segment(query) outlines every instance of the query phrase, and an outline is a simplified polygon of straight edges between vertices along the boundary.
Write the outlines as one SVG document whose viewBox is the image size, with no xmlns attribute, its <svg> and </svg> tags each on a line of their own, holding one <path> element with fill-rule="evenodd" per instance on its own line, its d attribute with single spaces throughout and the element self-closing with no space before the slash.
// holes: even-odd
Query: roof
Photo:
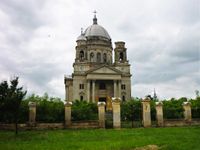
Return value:
<svg viewBox="0 0 200 150">
<path fill-rule="evenodd" d="M 94 24 L 90 26 L 85 30 L 85 37 L 97 36 L 106 38 L 106 39 L 110 40 L 111 39 L 107 31 L 101 26 L 97 24 Z"/>
</svg>

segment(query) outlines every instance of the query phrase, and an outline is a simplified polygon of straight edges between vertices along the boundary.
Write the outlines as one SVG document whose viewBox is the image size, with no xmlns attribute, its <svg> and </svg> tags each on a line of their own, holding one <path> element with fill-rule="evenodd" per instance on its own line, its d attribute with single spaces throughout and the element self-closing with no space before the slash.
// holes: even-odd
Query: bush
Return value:
<svg viewBox="0 0 200 150">
<path fill-rule="evenodd" d="M 94 103 L 89 103 L 85 101 L 81 101 L 75 100 L 77 101 L 73 102 L 72 109 L 72 120 L 74 121 L 89 120 L 97 120 L 98 118 L 98 112 L 97 105 Z"/>
<path fill-rule="evenodd" d="M 44 95 L 40 97 L 33 94 L 34 95 L 29 96 L 26 100 L 27 106 L 29 101 L 36 102 L 37 104 L 36 117 L 36 121 L 39 122 L 50 122 L 48 123 L 55 122 L 64 122 L 64 105 L 63 100 L 62 102 L 60 98 L 49 97 L 46 93 Z"/>
<path fill-rule="evenodd" d="M 182 107 L 183 102 L 187 101 L 187 99 L 185 98 L 181 98 L 177 100 L 173 98 L 171 100 L 167 100 L 163 101 L 163 108 L 164 118 L 167 119 L 179 119 L 183 118 L 183 105 Z"/>
<path fill-rule="evenodd" d="M 191 104 L 192 114 L 192 118 L 200 118 L 200 97 L 195 98 L 197 99 L 192 99 L 190 100 Z"/>
<path fill-rule="evenodd" d="M 124 121 L 142 120 L 142 114 L 141 101 L 132 99 L 130 101 L 122 102 L 121 105 L 121 120 Z"/>
</svg>

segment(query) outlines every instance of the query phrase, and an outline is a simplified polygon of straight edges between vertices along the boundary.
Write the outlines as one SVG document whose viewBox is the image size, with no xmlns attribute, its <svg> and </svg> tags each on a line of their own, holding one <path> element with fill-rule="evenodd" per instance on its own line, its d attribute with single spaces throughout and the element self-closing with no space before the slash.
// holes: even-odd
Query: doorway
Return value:
<svg viewBox="0 0 200 150">
<path fill-rule="evenodd" d="M 105 102 L 106 104 L 106 97 L 100 97 L 99 100 L 99 102 Z"/>
</svg>

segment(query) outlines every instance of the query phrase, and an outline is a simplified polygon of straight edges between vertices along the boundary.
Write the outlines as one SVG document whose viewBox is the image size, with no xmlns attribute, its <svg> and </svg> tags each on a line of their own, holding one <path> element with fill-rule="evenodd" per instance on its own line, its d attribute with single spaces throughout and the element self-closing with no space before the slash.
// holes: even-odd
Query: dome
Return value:
<svg viewBox="0 0 200 150">
<path fill-rule="evenodd" d="M 92 37 L 94 36 L 99 37 L 103 37 L 109 40 L 111 39 L 107 31 L 101 26 L 97 24 L 97 20 L 96 15 L 95 13 L 93 20 L 93 25 L 89 26 L 85 31 L 84 35 L 86 36 L 84 37 Z"/>
<path fill-rule="evenodd" d="M 106 38 L 110 40 L 111 39 L 107 31 L 101 26 L 97 24 L 94 24 L 90 26 L 85 30 L 85 37 L 97 36 Z"/>
</svg>

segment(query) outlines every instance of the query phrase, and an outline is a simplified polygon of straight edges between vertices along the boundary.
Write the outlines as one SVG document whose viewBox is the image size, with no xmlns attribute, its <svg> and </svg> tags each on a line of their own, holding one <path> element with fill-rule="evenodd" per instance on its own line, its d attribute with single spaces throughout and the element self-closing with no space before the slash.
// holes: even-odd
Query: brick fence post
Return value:
<svg viewBox="0 0 200 150">
<path fill-rule="evenodd" d="M 162 126 L 164 125 L 163 118 L 163 103 L 161 102 L 156 102 L 156 114 L 157 122 L 157 126 L 163 127 Z"/>
<path fill-rule="evenodd" d="M 71 110 L 72 102 L 67 101 L 65 104 L 65 127 L 70 127 L 71 125 Z"/>
<path fill-rule="evenodd" d="M 143 114 L 143 126 L 146 127 L 151 127 L 151 114 L 150 110 L 151 112 L 150 105 L 150 99 L 148 98 L 144 98 L 146 99 L 142 100 L 142 106 L 143 110 L 142 108 Z"/>
<path fill-rule="evenodd" d="M 105 102 L 98 102 L 98 109 L 99 123 L 99 127 L 101 128 L 105 128 Z"/>
<path fill-rule="evenodd" d="M 113 128 L 121 128 L 121 119 L 120 104 L 120 100 L 121 102 L 120 98 L 116 97 L 118 98 L 113 98 L 112 100 L 113 114 Z"/>
</svg>

